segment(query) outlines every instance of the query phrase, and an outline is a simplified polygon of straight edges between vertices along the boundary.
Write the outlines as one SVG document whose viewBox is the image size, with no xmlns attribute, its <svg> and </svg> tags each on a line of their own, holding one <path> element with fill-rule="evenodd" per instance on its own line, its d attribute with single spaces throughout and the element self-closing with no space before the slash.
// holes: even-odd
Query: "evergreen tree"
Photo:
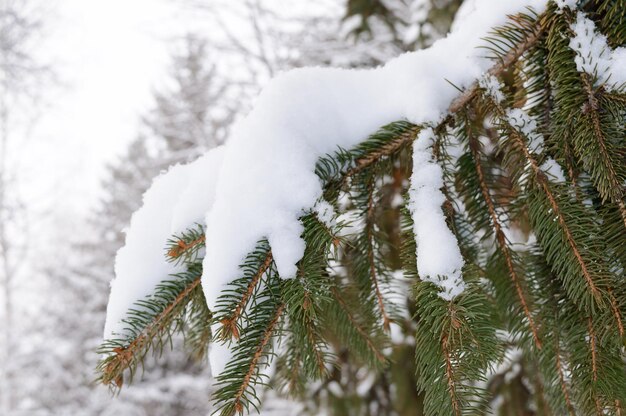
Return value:
<svg viewBox="0 0 626 416">
<path fill-rule="evenodd" d="M 495 60 L 486 77 L 475 83 L 450 104 L 447 118 L 435 125 L 415 125 L 402 120 L 386 126 L 354 148 L 319 159 L 316 172 L 324 186 L 324 199 L 353 223 L 330 227 L 319 212 L 302 216 L 306 248 L 295 279 L 280 280 L 268 240 L 261 241 L 241 266 L 241 277 L 231 283 L 210 312 L 199 288 L 205 234 L 202 225 L 170 238 L 165 251 L 169 261 L 184 264 L 188 269 L 157 286 L 154 295 L 138 302 L 128 315 L 126 337 L 108 340 L 101 346 L 100 381 L 118 389 L 124 374 L 136 371 L 149 351 L 161 351 L 174 332 L 182 332 L 193 354 L 203 356 L 211 342 L 230 345 L 234 356 L 218 379 L 213 398 L 218 411 L 227 415 L 247 412 L 258 406 L 260 386 L 268 382 L 263 370 L 273 359 L 276 370 L 269 381 L 278 389 L 303 400 L 311 411 L 323 406 L 336 414 L 622 414 L 626 405 L 626 372 L 624 350 L 626 211 L 624 202 L 626 141 L 626 88 L 610 79 L 609 48 L 626 47 L 626 4 L 622 1 L 551 2 L 541 15 L 530 11 L 510 17 L 508 25 L 495 29 L 487 42 Z M 443 213 L 463 255 L 465 292 L 450 298 L 439 296 L 438 286 L 417 271 L 414 219 L 401 202 L 407 199 L 413 159 L 419 156 L 425 135 L 435 136 L 431 154 L 443 173 Z M 409 308 L 386 295 L 399 281 L 412 284 Z M 218 330 L 210 334 L 210 323 Z"/>
<path fill-rule="evenodd" d="M 155 107 L 143 117 L 141 131 L 129 145 L 127 151 L 107 167 L 101 200 L 80 233 L 63 238 L 72 255 L 59 257 L 46 266 L 45 273 L 50 276 L 46 304 L 38 322 L 34 324 L 37 332 L 48 337 L 45 343 L 39 338 L 25 343 L 40 347 L 25 353 L 19 377 L 13 379 L 25 414 L 72 414 L 177 415 L 202 414 L 208 411 L 206 392 L 210 385 L 210 373 L 206 367 L 191 359 L 177 347 L 178 354 L 171 354 L 157 365 L 151 364 L 136 389 L 126 391 L 113 401 L 105 391 L 94 389 L 93 363 L 97 358 L 94 352 L 101 341 L 107 291 L 112 278 L 115 253 L 124 243 L 124 229 L 128 226 L 131 215 L 141 204 L 142 195 L 156 176 L 173 164 L 192 160 L 204 151 L 213 147 L 224 137 L 231 121 L 226 86 L 214 73 L 214 68 L 202 38 L 188 36 L 177 45 L 167 84 L 154 93 Z M 209 108 L 221 108 L 221 113 L 209 113 Z M 176 336 L 172 343 L 179 345 L 183 341 Z"/>
</svg>

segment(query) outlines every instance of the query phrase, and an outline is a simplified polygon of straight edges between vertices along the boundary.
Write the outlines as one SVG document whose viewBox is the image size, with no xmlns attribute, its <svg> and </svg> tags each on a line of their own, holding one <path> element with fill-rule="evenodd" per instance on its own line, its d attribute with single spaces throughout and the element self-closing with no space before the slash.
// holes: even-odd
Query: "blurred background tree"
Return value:
<svg viewBox="0 0 626 416">
<path fill-rule="evenodd" d="M 0 323 L 0 414 L 8 414 L 13 408 L 18 393 L 12 381 L 20 372 L 18 360 L 25 346 L 21 337 L 15 334 L 19 326 L 17 318 L 25 314 L 25 307 L 15 300 L 21 295 L 20 290 L 25 288 L 20 280 L 25 278 L 24 259 L 29 248 L 31 235 L 23 199 L 20 190 L 23 180 L 21 147 L 30 137 L 30 130 L 38 116 L 42 87 L 52 84 L 53 74 L 49 66 L 34 56 L 43 33 L 43 10 L 36 1 L 3 0 L 0 5 L 0 233 Z"/>
</svg>

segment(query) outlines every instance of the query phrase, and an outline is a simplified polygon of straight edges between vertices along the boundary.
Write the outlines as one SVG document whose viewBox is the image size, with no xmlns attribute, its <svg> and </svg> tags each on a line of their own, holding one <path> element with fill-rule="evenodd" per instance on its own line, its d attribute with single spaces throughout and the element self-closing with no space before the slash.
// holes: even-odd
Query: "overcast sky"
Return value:
<svg viewBox="0 0 626 416">
<path fill-rule="evenodd" d="M 24 197 L 33 208 L 46 210 L 62 204 L 81 210 L 93 204 L 99 192 L 98 185 L 103 173 L 103 165 L 123 151 L 126 143 L 136 135 L 140 114 L 151 106 L 151 92 L 163 78 L 167 70 L 172 41 L 186 31 L 186 23 L 179 4 L 171 0 L 109 0 L 105 2 L 94 0 L 56 0 L 50 8 L 56 17 L 47 21 L 41 52 L 51 64 L 60 82 L 54 89 L 44 94 L 44 108 L 20 156 L 23 172 Z"/>
</svg>

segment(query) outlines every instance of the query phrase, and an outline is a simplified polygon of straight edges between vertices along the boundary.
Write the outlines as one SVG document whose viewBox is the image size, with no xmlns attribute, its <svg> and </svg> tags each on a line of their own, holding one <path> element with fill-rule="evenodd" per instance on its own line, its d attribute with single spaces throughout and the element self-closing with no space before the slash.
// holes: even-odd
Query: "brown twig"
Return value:
<svg viewBox="0 0 626 416">
<path fill-rule="evenodd" d="M 621 316 L 621 314 L 618 307 L 617 300 L 613 292 L 612 288 L 608 289 L 610 299 L 611 301 L 611 308 L 616 320 L 620 337 L 624 338 L 624 328 Z"/>
<path fill-rule="evenodd" d="M 510 133 L 514 138 L 523 154 L 530 165 L 541 188 L 548 199 L 551 207 L 565 235 L 567 243 L 570 246 L 590 290 L 597 302 L 601 302 L 601 296 L 582 256 L 575 240 L 568 225 L 565 221 L 564 216 L 557 201 L 550 188 L 548 179 L 527 147 L 525 141 L 524 135 L 507 122 L 504 110 L 495 102 L 493 102 L 499 117 L 508 127 Z"/>
<path fill-rule="evenodd" d="M 201 277 L 199 276 L 191 281 L 187 287 L 181 292 L 175 298 L 164 310 L 160 312 L 150 324 L 144 328 L 140 334 L 136 337 L 126 347 L 119 347 L 114 349 L 115 355 L 105 368 L 102 375 L 103 384 L 108 384 L 113 380 L 121 388 L 121 372 L 129 366 L 132 362 L 133 357 L 144 347 L 149 340 L 151 334 L 159 331 L 163 326 L 163 322 L 169 315 L 201 282 Z"/>
<path fill-rule="evenodd" d="M 576 413 L 572 404 L 569 392 L 566 381 L 565 375 L 562 367 L 560 350 L 558 336 L 557 332 L 555 341 L 556 349 L 556 364 L 561 390 L 562 390 L 568 411 L 571 415 L 575 415 Z"/>
<path fill-rule="evenodd" d="M 251 380 L 257 369 L 258 363 L 262 356 L 264 351 L 272 336 L 275 328 L 284 310 L 285 306 L 284 304 L 280 304 L 276 310 L 274 316 L 270 322 L 264 333 L 260 343 L 256 349 L 242 383 L 234 397 L 234 405 L 236 410 L 241 413 L 243 409 L 242 400 L 244 394 L 249 385 Z"/>
<path fill-rule="evenodd" d="M 588 328 L 590 339 L 590 343 L 592 363 L 592 378 L 595 383 L 598 378 L 597 354 L 596 338 L 591 317 L 588 317 Z"/>
<path fill-rule="evenodd" d="M 446 368 L 445 368 L 448 387 L 448 391 L 451 399 L 454 415 L 460 415 L 461 411 L 458 400 L 456 392 L 456 388 L 454 378 L 454 371 L 452 363 L 451 355 L 448 348 L 448 338 L 444 335 L 441 341 L 442 351 L 444 355 L 446 363 Z"/>
<path fill-rule="evenodd" d="M 539 350 L 542 346 L 534 320 L 527 302 L 524 295 L 520 280 L 514 265 L 511 253 L 501 226 L 495 209 L 495 205 L 485 181 L 483 169 L 480 160 L 477 139 L 469 131 L 469 144 L 471 153 L 473 157 L 483 197 L 486 201 L 489 213 L 491 217 L 496 239 L 505 258 L 510 277 L 514 285 L 525 315 L 528 320 L 535 344 Z"/>
<path fill-rule="evenodd" d="M 493 76 L 499 76 L 505 71 L 514 63 L 529 49 L 537 42 L 544 30 L 543 20 L 540 16 L 536 21 L 534 26 L 531 31 L 525 39 L 510 50 L 507 54 L 503 56 L 499 63 L 493 66 L 488 70 L 487 74 Z M 451 103 L 448 109 L 449 114 L 456 113 L 466 106 L 469 102 L 473 100 L 480 89 L 478 82 L 474 82 L 471 87 L 464 92 Z"/>
<path fill-rule="evenodd" d="M 245 292 L 231 315 L 221 320 L 220 322 L 223 326 L 224 330 L 221 335 L 223 339 L 228 338 L 231 334 L 235 339 L 239 339 L 239 333 L 237 323 L 248 301 L 254 292 L 254 290 L 261 277 L 270 266 L 273 260 L 272 252 L 270 250 L 266 256 L 264 261 L 258 271 L 250 281 Z"/>
<path fill-rule="evenodd" d="M 356 320 L 350 311 L 344 300 L 339 293 L 337 289 L 333 287 L 331 290 L 335 298 L 338 302 L 348 318 L 365 341 L 370 349 L 375 355 L 379 362 L 384 363 L 386 362 L 384 355 L 378 350 L 371 339 L 369 335 Z"/>
<path fill-rule="evenodd" d="M 379 285 L 374 255 L 374 244 L 373 229 L 374 207 L 375 209 L 373 194 L 374 193 L 373 186 L 373 179 L 369 183 L 368 207 L 366 217 L 366 223 L 367 221 L 366 229 L 368 246 L 367 253 L 370 279 L 374 288 L 378 306 L 383 320 L 383 326 L 386 332 L 390 330 L 390 320 L 385 308 L 382 294 L 380 290 Z"/>
<path fill-rule="evenodd" d="M 355 167 L 352 168 L 345 173 L 345 177 L 351 177 L 375 163 L 382 158 L 390 155 L 398 151 L 401 147 L 414 140 L 421 127 L 416 125 L 387 143 L 377 150 L 368 154 L 368 155 L 356 160 Z"/>
<path fill-rule="evenodd" d="M 179 258 L 184 252 L 196 246 L 205 242 L 205 235 L 203 234 L 196 239 L 188 243 L 185 242 L 182 238 L 177 241 L 176 245 L 173 246 L 167 253 L 168 256 L 173 259 Z"/>
</svg>

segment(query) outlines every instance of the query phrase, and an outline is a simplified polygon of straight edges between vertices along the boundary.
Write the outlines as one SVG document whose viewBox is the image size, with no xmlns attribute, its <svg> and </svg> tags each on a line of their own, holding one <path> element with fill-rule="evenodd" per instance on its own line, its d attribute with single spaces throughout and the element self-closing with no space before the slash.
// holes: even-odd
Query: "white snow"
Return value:
<svg viewBox="0 0 626 416">
<path fill-rule="evenodd" d="M 501 104 L 504 99 L 504 95 L 501 90 L 500 82 L 495 76 L 486 74 L 479 79 L 479 86 L 487 91 L 487 93 L 497 102 L 495 103 Z"/>
<path fill-rule="evenodd" d="M 156 180 L 144 198 L 144 205 L 133 217 L 124 248 L 118 254 L 104 337 L 121 331 L 120 321 L 134 302 L 151 293 L 156 285 L 177 269 L 164 261 L 164 245 L 169 236 L 201 220 L 205 214 L 207 233 L 202 286 L 210 309 L 226 284 L 240 275 L 238 266 L 259 240 L 267 237 L 281 278 L 292 278 L 304 250 L 300 217 L 315 207 L 322 194 L 322 185 L 314 172 L 317 159 L 340 148 L 352 148 L 384 124 L 403 119 L 419 124 L 435 124 L 445 117 L 449 104 L 460 94 L 458 88 L 467 88 L 494 64 L 479 47 L 491 28 L 505 23 L 507 15 L 523 12 L 530 6 L 540 13 L 548 0 L 520 0 L 510 1 L 474 0 L 462 20 L 457 20 L 452 33 L 429 48 L 402 55 L 382 67 L 370 70 L 351 70 L 315 68 L 298 69 L 279 75 L 263 90 L 250 114 L 238 123 L 224 149 L 210 152 L 206 157 L 188 165 L 174 167 Z M 429 141 L 422 135 L 415 145 L 414 172 L 411 187 L 411 203 L 418 242 L 418 267 L 421 275 L 445 289 L 442 297 L 450 299 L 464 289 L 460 273 L 463 262 L 453 235 L 447 227 L 441 209 L 441 172 L 436 164 L 430 161 Z"/>
<path fill-rule="evenodd" d="M 464 263 L 455 237 L 447 226 L 442 208 L 445 197 L 440 189 L 443 185 L 443 173 L 441 168 L 433 158 L 431 148 L 434 136 L 432 129 L 423 129 L 413 143 L 413 169 L 409 194 L 410 199 L 409 206 L 414 224 L 413 229 L 416 240 L 417 268 L 421 279 L 433 283 L 442 289 L 440 295 L 443 299 L 450 300 L 462 293 L 465 285 L 460 273 Z"/>
<path fill-rule="evenodd" d="M 327 201 L 323 200 L 318 200 L 316 204 L 314 205 L 313 210 L 317 215 L 318 219 L 329 228 L 335 227 L 336 223 L 336 214 L 333 207 Z"/>
<path fill-rule="evenodd" d="M 593 75 L 597 78 L 597 82 L 601 84 L 606 84 L 608 89 L 614 89 L 626 83 L 626 48 L 622 47 L 611 49 L 607 42 L 607 38 L 601 33 L 596 31 L 595 23 L 586 17 L 584 13 L 579 11 L 576 16 L 576 20 L 571 27 L 574 32 L 574 36 L 570 39 L 569 46 L 575 51 L 577 55 L 575 59 L 578 71 Z"/>
<path fill-rule="evenodd" d="M 209 354 L 208 354 L 210 366 L 210 370 L 213 377 L 216 377 L 223 372 L 226 366 L 232 357 L 232 350 L 230 344 L 226 343 L 216 342 L 212 342 L 209 348 Z M 212 329 L 215 330 L 215 327 Z"/>
<path fill-rule="evenodd" d="M 577 0 L 555 0 L 557 7 L 561 10 L 565 9 L 563 8 L 568 8 L 572 10 L 576 9 Z"/>
<path fill-rule="evenodd" d="M 561 167 L 554 159 L 548 157 L 545 161 L 540 167 L 542 171 L 548 175 L 553 182 L 562 183 L 566 182 L 565 176 Z"/>
<path fill-rule="evenodd" d="M 182 232 L 196 223 L 203 223 L 203 217 L 214 201 L 216 180 L 224 152 L 223 146 L 213 149 L 203 156 L 190 164 L 173 166 L 165 173 L 156 178 L 148 191 L 144 194 L 142 207 L 133 214 L 130 226 L 126 233 L 126 244 L 117 254 L 115 265 L 116 278 L 112 281 L 103 339 L 117 338 L 124 335 L 124 326 L 121 321 L 135 302 L 151 294 L 156 286 L 171 274 L 183 271 L 184 267 L 175 265 L 166 261 L 164 249 L 167 241 L 173 234 Z"/>
<path fill-rule="evenodd" d="M 501 2 L 476 0 L 474 12 L 469 12 L 464 24 L 459 24 L 456 31 L 427 49 L 405 54 L 374 70 L 353 70 L 305 68 L 281 74 L 266 87 L 259 97 L 254 110 L 236 128 L 228 144 L 217 188 L 216 202 L 207 216 L 207 254 L 204 261 L 203 287 L 208 304 L 212 306 L 225 284 L 238 276 L 238 266 L 261 238 L 268 237 L 280 277 L 289 279 L 295 275 L 297 262 L 302 256 L 304 244 L 300 237 L 302 226 L 297 219 L 321 197 L 322 186 L 314 172 L 315 161 L 321 156 L 334 151 L 337 147 L 352 148 L 383 124 L 403 118 L 415 123 L 435 123 L 445 116 L 449 104 L 459 93 L 450 83 L 466 89 L 493 64 L 478 47 L 490 28 L 506 22 L 506 15 L 522 11 L 529 5 L 540 11 L 545 5 L 545 0 L 524 0 Z"/>
</svg>

